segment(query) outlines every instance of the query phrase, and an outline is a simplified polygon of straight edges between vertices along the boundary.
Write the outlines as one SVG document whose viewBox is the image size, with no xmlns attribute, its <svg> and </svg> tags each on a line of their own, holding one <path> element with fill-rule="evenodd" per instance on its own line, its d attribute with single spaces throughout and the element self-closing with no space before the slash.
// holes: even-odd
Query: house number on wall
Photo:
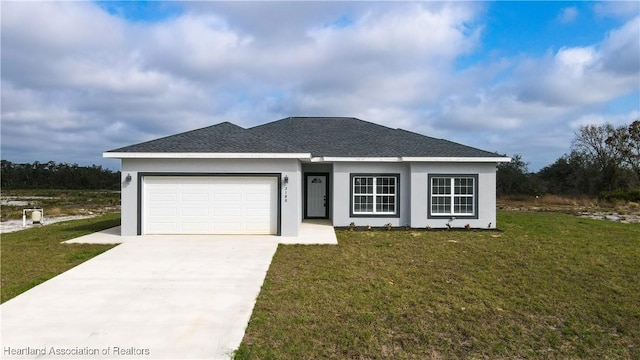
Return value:
<svg viewBox="0 0 640 360">
<path fill-rule="evenodd" d="M 286 185 L 284 188 L 284 202 L 286 203 L 288 200 L 288 196 L 287 191 L 288 187 Z"/>
</svg>

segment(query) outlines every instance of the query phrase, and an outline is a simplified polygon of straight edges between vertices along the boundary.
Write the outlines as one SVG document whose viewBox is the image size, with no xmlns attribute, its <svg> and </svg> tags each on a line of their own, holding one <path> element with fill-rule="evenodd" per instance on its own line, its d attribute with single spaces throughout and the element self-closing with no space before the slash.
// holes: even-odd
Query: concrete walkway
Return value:
<svg viewBox="0 0 640 360">
<path fill-rule="evenodd" d="M 2 340 L 0 359 L 66 358 L 70 359 L 227 359 L 240 343 L 267 271 L 278 244 L 273 238 L 236 237 L 232 239 L 214 238 L 206 236 L 177 236 L 151 237 L 144 236 L 128 241 L 0 305 Z M 56 352 L 67 355 L 57 357 Z"/>
<path fill-rule="evenodd" d="M 168 235 L 122 236 L 118 227 L 66 241 L 72 243 L 122 244 L 0 305 L 1 331 L 0 359 L 228 359 L 240 343 L 273 256 L 279 244 L 337 244 L 336 234 L 328 221 L 310 221 L 302 224 L 299 237 L 255 236 Z"/>
</svg>

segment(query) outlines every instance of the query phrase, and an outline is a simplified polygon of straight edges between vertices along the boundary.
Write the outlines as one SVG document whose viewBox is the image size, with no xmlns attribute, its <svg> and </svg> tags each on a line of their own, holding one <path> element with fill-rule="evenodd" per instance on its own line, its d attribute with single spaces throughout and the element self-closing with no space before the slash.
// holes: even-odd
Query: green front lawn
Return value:
<svg viewBox="0 0 640 360">
<path fill-rule="evenodd" d="M 67 240 L 120 225 L 120 213 L 114 213 L 93 218 L 56 223 L 11 233 L 1 234 L 0 243 L 1 302 L 4 302 L 37 285 L 95 256 L 113 247 L 115 245 L 61 244 L 61 242 Z"/>
<path fill-rule="evenodd" d="M 585 219 L 555 213 L 499 212 L 498 224 L 505 232 L 432 231 L 338 232 L 339 246 L 280 246 L 273 260 L 241 345 L 235 359 L 306 359 L 310 358 L 357 359 L 545 358 L 594 359 L 639 359 L 640 353 L 640 226 Z"/>
</svg>

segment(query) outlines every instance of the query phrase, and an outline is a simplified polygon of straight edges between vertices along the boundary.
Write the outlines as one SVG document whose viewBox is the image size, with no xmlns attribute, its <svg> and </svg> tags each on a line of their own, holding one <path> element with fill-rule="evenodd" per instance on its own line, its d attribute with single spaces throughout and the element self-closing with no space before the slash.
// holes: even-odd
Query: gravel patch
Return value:
<svg viewBox="0 0 640 360">
<path fill-rule="evenodd" d="M 7 196 L 0 199 L 0 206 L 30 206 L 36 200 L 46 200 L 59 199 L 58 197 L 40 196 L 22 196 L 18 197 L 14 196 Z"/>
<path fill-rule="evenodd" d="M 611 221 L 625 223 L 640 223 L 640 215 L 632 214 L 621 214 L 613 212 L 582 212 L 579 216 L 583 218 Z"/>
<path fill-rule="evenodd" d="M 7 233 L 19 231 L 31 228 L 33 227 L 46 226 L 50 224 L 65 221 L 81 219 L 90 218 L 97 216 L 95 215 L 76 215 L 72 216 L 48 217 L 45 217 L 45 224 L 32 224 L 29 218 L 27 221 L 27 226 L 25 227 L 22 226 L 23 224 L 22 220 L 9 220 L 0 222 L 0 233 Z"/>
<path fill-rule="evenodd" d="M 530 206 L 524 205 L 520 206 L 506 205 L 498 205 L 500 209 L 516 211 L 552 212 L 556 212 L 568 214 L 584 218 L 598 220 L 617 222 L 628 224 L 635 224 L 640 223 L 640 210 L 637 206 L 624 208 L 622 212 L 619 212 L 613 209 L 605 209 L 597 207 L 573 206 L 563 206 L 559 205 L 553 206 Z"/>
</svg>

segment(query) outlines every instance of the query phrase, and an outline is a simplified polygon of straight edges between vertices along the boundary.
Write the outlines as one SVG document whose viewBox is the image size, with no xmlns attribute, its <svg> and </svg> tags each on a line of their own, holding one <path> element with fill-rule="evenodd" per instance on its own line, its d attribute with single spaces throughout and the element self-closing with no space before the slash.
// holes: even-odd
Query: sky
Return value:
<svg viewBox="0 0 640 360">
<path fill-rule="evenodd" d="M 620 127 L 640 118 L 640 2 L 364 2 L 272 2 L 179 2 L 1 1 L 1 159 L 21 163 L 54 161 L 119 169 L 119 160 L 102 158 L 103 151 L 227 121 L 247 128 L 291 116 L 347 116 L 444 139 L 511 156 L 519 153 L 534 172 L 567 154 L 579 126 L 608 123 Z"/>
</svg>

